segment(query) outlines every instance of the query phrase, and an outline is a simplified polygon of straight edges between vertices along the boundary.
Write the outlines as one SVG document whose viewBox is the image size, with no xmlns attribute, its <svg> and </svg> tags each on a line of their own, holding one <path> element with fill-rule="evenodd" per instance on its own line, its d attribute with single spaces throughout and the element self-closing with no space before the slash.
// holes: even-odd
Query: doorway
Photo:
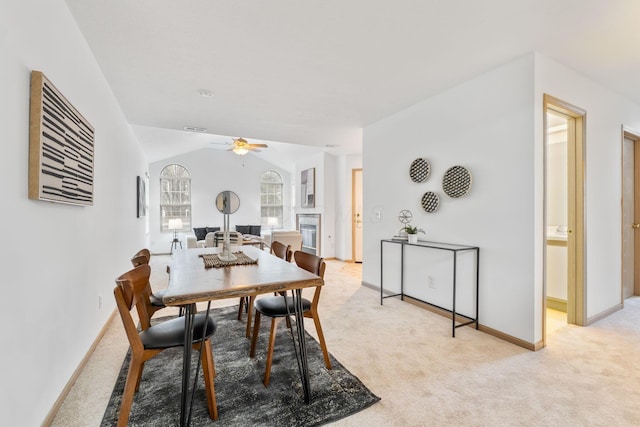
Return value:
<svg viewBox="0 0 640 427">
<path fill-rule="evenodd" d="M 544 95 L 544 155 L 545 161 L 544 184 L 544 246 L 543 345 L 546 345 L 546 334 L 560 326 L 558 322 L 566 324 L 586 325 L 586 304 L 584 264 L 585 243 L 584 228 L 584 175 L 585 171 L 584 144 L 585 111 L 548 95 Z"/>
<path fill-rule="evenodd" d="M 623 127 L 622 132 L 623 139 L 622 144 L 622 263 L 622 277 L 621 304 L 626 298 L 636 295 L 640 295 L 640 262 L 635 262 L 640 250 L 640 213 L 640 133 Z"/>
<path fill-rule="evenodd" d="M 361 263 L 362 261 L 363 230 L 362 226 L 363 222 L 362 211 L 362 168 L 357 169 L 352 169 L 352 260 L 357 263 Z"/>
</svg>

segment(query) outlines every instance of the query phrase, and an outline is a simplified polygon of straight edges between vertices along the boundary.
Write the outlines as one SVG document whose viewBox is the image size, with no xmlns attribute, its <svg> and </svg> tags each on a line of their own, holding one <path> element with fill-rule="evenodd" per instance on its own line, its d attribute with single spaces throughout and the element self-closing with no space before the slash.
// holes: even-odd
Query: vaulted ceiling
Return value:
<svg viewBox="0 0 640 427">
<path fill-rule="evenodd" d="M 316 146 L 335 154 L 361 152 L 361 128 L 474 76 L 535 50 L 550 57 L 640 104 L 640 0 L 253 0 L 231 1 L 209 0 L 66 0 L 68 5 L 131 124 L 153 160 L 197 143 L 220 148 L 233 137 Z M 182 131 L 185 125 L 206 129 L 206 134 L 198 136 Z"/>
</svg>

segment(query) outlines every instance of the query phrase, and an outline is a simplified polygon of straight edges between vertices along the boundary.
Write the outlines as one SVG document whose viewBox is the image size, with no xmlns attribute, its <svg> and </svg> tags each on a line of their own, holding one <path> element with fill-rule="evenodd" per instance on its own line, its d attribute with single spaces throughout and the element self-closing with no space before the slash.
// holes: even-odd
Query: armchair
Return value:
<svg viewBox="0 0 640 427">
<path fill-rule="evenodd" d="M 294 252 L 302 250 L 302 234 L 298 231 L 292 230 L 294 231 L 272 231 L 269 242 L 269 246 L 271 246 L 272 242 L 277 241 L 285 245 L 285 246 L 290 245 L 291 247 L 291 251 Z"/>
</svg>

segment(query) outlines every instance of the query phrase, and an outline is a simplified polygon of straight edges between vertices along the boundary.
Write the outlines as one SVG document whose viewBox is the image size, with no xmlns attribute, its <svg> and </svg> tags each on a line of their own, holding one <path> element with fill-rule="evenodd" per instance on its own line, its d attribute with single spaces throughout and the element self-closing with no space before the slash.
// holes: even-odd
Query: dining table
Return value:
<svg viewBox="0 0 640 427">
<path fill-rule="evenodd" d="M 197 311 L 196 303 L 230 298 L 251 297 L 259 294 L 277 292 L 286 295 L 290 292 L 294 307 L 295 322 L 292 322 L 292 335 L 296 349 L 296 356 L 303 392 L 304 402 L 310 403 L 310 389 L 303 316 L 302 299 L 302 288 L 321 286 L 325 283 L 322 278 L 299 267 L 294 263 L 288 262 L 256 247 L 246 246 L 232 246 L 231 252 L 237 254 L 238 259 L 249 263 L 216 267 L 205 267 L 204 257 L 221 254 L 222 248 L 191 248 L 174 251 L 169 266 L 169 284 L 163 296 L 163 303 L 168 306 L 184 307 L 185 325 L 180 426 L 187 426 L 190 421 L 190 401 L 193 397 L 193 390 L 189 399 L 189 380 L 191 376 L 191 358 L 194 318 Z M 244 335 L 237 339 L 246 339 Z"/>
</svg>

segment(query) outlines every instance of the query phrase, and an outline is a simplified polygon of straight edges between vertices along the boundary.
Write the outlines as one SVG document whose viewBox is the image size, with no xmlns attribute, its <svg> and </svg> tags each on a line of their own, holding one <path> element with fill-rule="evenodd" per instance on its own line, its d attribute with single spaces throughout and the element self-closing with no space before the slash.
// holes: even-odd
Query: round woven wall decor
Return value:
<svg viewBox="0 0 640 427">
<path fill-rule="evenodd" d="M 429 161 L 424 158 L 416 158 L 412 163 L 410 167 L 410 177 L 413 181 L 418 183 L 426 181 L 430 174 L 431 167 Z"/>
<path fill-rule="evenodd" d="M 465 168 L 461 166 L 453 166 L 445 172 L 442 183 L 443 191 L 449 196 L 453 198 L 458 198 L 467 194 L 471 188 L 472 178 L 470 172 Z"/>
<path fill-rule="evenodd" d="M 422 198 L 421 203 L 424 210 L 429 213 L 433 213 L 438 209 L 439 205 L 439 197 L 437 193 L 429 191 L 425 193 Z"/>
</svg>

